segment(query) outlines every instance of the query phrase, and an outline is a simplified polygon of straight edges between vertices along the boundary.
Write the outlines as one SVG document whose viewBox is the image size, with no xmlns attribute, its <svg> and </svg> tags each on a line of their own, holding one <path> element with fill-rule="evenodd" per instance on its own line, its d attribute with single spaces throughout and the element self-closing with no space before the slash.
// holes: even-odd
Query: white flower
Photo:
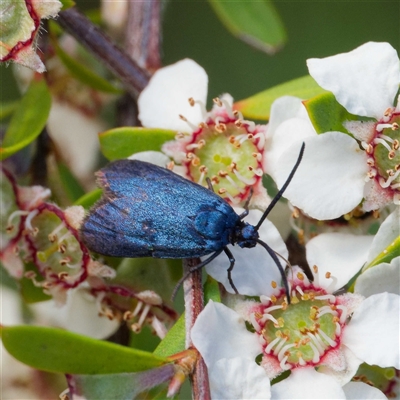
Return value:
<svg viewBox="0 0 400 400">
<path fill-rule="evenodd" d="M 305 153 L 301 164 L 291 184 L 285 194 L 292 204 L 300 208 L 311 217 L 319 219 L 333 219 L 352 211 L 364 198 L 363 211 L 375 210 L 393 202 L 397 204 L 400 200 L 400 153 L 399 149 L 400 131 L 398 126 L 400 121 L 400 106 L 393 107 L 393 101 L 400 84 L 400 71 L 399 60 L 396 52 L 388 43 L 374 43 L 370 42 L 348 53 L 322 59 L 309 59 L 308 65 L 311 76 L 324 88 L 333 92 L 338 102 L 351 113 L 376 119 L 369 122 L 353 121 L 345 123 L 345 127 L 353 134 L 355 139 L 342 132 L 329 132 L 317 135 L 299 99 L 291 98 L 283 98 L 276 101 L 272 108 L 269 134 L 271 138 L 271 149 L 267 158 L 269 171 L 281 187 L 297 155 L 302 141 L 306 143 Z"/>
<path fill-rule="evenodd" d="M 291 375 L 271 388 L 273 399 L 295 398 L 353 398 L 354 389 L 358 391 L 359 398 L 385 398 L 382 393 L 365 385 L 357 385 L 356 389 L 350 381 L 363 361 L 383 367 L 400 367 L 399 340 L 399 327 L 400 296 L 390 293 L 379 293 L 366 298 L 358 294 L 347 293 L 336 297 L 333 293 L 344 285 L 360 268 L 367 258 L 373 236 L 352 237 L 344 234 L 331 233 L 319 235 L 307 244 L 307 262 L 313 267 L 314 283 L 310 282 L 298 269 L 294 269 L 295 276 L 292 282 L 291 305 L 285 304 L 285 298 L 279 287 L 274 295 L 260 297 L 261 304 L 254 301 L 238 302 L 235 307 L 238 313 L 221 304 L 209 302 L 197 320 L 191 334 L 194 345 L 201 353 L 209 369 L 214 372 L 211 381 L 212 395 L 226 391 L 229 385 L 223 369 L 214 369 L 218 363 L 238 363 L 237 358 L 242 358 L 244 367 L 235 374 L 234 385 L 239 387 L 248 364 L 252 362 L 261 354 L 263 359 L 253 377 L 246 375 L 246 385 L 258 390 L 253 396 L 257 398 L 269 398 L 261 391 L 268 389 L 258 376 L 260 369 L 271 379 L 290 368 Z M 255 333 L 246 330 L 245 321 L 253 325 Z"/>
<path fill-rule="evenodd" d="M 233 111 L 233 98 L 227 94 L 214 100 L 214 106 L 209 113 L 206 109 L 208 77 L 204 69 L 192 60 L 184 59 L 172 65 L 160 69 L 152 77 L 148 85 L 140 95 L 138 101 L 139 117 L 144 127 L 169 129 L 177 132 L 176 140 L 164 144 L 162 151 L 175 162 L 174 171 L 197 183 L 207 186 L 206 178 L 210 178 L 213 184 L 214 190 L 232 204 L 237 205 L 247 199 L 252 188 L 251 206 L 265 210 L 270 200 L 262 184 L 264 148 L 266 133 L 266 125 L 256 125 L 251 121 L 244 120 L 240 113 Z M 153 162 L 152 154 L 147 153 L 148 162 Z"/>
</svg>

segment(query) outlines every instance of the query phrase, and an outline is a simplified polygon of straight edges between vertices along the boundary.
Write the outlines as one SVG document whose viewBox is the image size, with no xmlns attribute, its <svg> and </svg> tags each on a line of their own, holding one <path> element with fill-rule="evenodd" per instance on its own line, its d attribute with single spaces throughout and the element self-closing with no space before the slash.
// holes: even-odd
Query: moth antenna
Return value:
<svg viewBox="0 0 400 400">
<path fill-rule="evenodd" d="M 288 304 L 290 304 L 290 294 L 288 281 L 284 270 L 281 265 L 277 256 L 277 253 L 269 247 L 266 243 L 259 239 L 256 239 L 256 242 L 266 249 L 269 254 L 276 264 L 278 268 L 282 278 L 283 284 L 285 288 Z M 279 255 L 281 257 L 286 261 L 283 257 Z"/>
<path fill-rule="evenodd" d="M 252 187 L 250 190 L 250 193 L 243 207 L 245 211 L 239 215 L 239 217 L 241 220 L 246 217 L 249 213 L 249 204 L 254 192 Z"/>
<path fill-rule="evenodd" d="M 282 187 L 273 199 L 270 204 L 267 208 L 264 213 L 255 227 L 257 231 L 275 205 L 280 199 L 290 183 L 300 164 L 303 157 L 305 147 L 305 143 L 303 142 L 296 162 L 293 168 L 286 181 Z"/>
<path fill-rule="evenodd" d="M 211 181 L 209 177 L 207 177 L 206 180 L 208 187 L 209 190 L 213 192 L 214 192 L 214 189 Z"/>
</svg>

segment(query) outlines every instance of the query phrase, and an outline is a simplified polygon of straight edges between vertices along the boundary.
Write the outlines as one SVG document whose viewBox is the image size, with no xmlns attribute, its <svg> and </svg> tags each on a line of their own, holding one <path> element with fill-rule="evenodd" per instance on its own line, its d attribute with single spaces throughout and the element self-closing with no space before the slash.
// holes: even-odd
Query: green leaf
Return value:
<svg viewBox="0 0 400 400">
<path fill-rule="evenodd" d="M 204 290 L 205 304 L 207 304 L 209 300 L 212 300 L 216 302 L 221 302 L 221 297 L 218 282 L 209 275 L 208 275 L 204 286 Z"/>
<path fill-rule="evenodd" d="M 0 120 L 4 119 L 9 116 L 17 109 L 18 105 L 18 101 L 7 101 L 9 102 L 4 102 L 0 103 Z"/>
<path fill-rule="evenodd" d="M 365 267 L 363 268 L 364 272 L 365 270 L 382 263 L 389 263 L 395 258 L 399 256 L 400 256 L 400 236 L 399 236 L 388 246 L 373 260 Z"/>
<path fill-rule="evenodd" d="M 333 131 L 343 132 L 349 134 L 349 133 L 342 124 L 346 121 L 355 120 L 360 120 L 360 117 L 349 113 L 343 106 L 339 104 L 332 93 L 328 92 L 303 102 L 306 108 L 311 121 L 315 129 L 318 134 Z"/>
<path fill-rule="evenodd" d="M 124 91 L 116 87 L 110 83 L 102 77 L 94 73 L 93 71 L 82 64 L 68 54 L 58 45 L 54 42 L 55 47 L 57 55 L 71 74 L 75 78 L 91 88 L 107 93 L 111 93 L 120 94 Z"/>
<path fill-rule="evenodd" d="M 75 201 L 74 205 L 80 205 L 87 209 L 91 207 L 93 205 L 101 198 L 102 194 L 102 189 L 96 189 L 92 191 L 88 193 L 87 193 Z"/>
<path fill-rule="evenodd" d="M 167 141 L 175 139 L 176 132 L 171 130 L 151 128 L 123 127 L 113 129 L 100 133 L 99 136 L 101 150 L 105 157 L 110 160 L 125 158 L 135 153 L 152 150 L 155 151 L 160 151 L 163 144 Z"/>
<path fill-rule="evenodd" d="M 62 183 L 65 193 L 68 197 L 71 202 L 73 202 L 82 197 L 85 193 L 85 192 L 81 185 L 74 176 L 69 169 L 66 164 L 62 162 L 58 162 L 57 164 L 60 181 Z"/>
<path fill-rule="evenodd" d="M 72 7 L 75 6 L 76 3 L 72 0 L 60 0 L 60 1 L 62 4 L 62 11 L 67 10 L 67 9 Z"/>
<path fill-rule="evenodd" d="M 221 21 L 232 34 L 253 47 L 265 52 L 269 54 L 273 54 L 283 46 L 287 39 L 285 30 L 282 22 L 276 10 L 271 1 L 267 0 L 261 0 L 257 1 L 249 0 L 236 1 L 216 0 L 209 0 L 210 4 Z"/>
<path fill-rule="evenodd" d="M 46 371 L 74 374 L 106 374 L 128 372 L 137 372 L 155 368 L 168 363 L 167 359 L 142 351 L 133 349 L 108 342 L 94 339 L 59 329 L 35 326 L 18 326 L 6 327 L 2 326 L 0 331 L 4 346 L 10 354 L 18 360 L 34 368 Z"/>
<path fill-rule="evenodd" d="M 305 76 L 284 83 L 271 88 L 254 95 L 246 99 L 239 101 L 234 104 L 234 108 L 242 113 L 244 117 L 251 119 L 266 120 L 270 119 L 270 108 L 273 102 L 278 98 L 284 96 L 295 96 L 304 99 L 308 99 L 327 92 L 319 86 L 311 76 Z"/>
<path fill-rule="evenodd" d="M 33 80 L 20 102 L 12 117 L 0 148 L 0 160 L 3 160 L 30 144 L 40 134 L 46 123 L 50 111 L 51 103 L 51 95 L 43 78 L 38 80 Z"/>
<path fill-rule="evenodd" d="M 80 398 L 91 400 L 106 399 L 131 400 L 137 398 L 138 394 L 155 386 L 170 380 L 174 374 L 174 366 L 170 364 L 155 369 L 138 373 L 130 373 L 99 375 L 72 375 L 70 382 L 71 386 L 79 393 Z"/>
<path fill-rule="evenodd" d="M 171 329 L 169 330 L 167 334 L 157 347 L 153 353 L 157 356 L 162 357 L 167 357 L 176 354 L 185 350 L 185 338 L 186 334 L 185 325 L 185 314 L 182 314 L 181 316 Z"/>
</svg>

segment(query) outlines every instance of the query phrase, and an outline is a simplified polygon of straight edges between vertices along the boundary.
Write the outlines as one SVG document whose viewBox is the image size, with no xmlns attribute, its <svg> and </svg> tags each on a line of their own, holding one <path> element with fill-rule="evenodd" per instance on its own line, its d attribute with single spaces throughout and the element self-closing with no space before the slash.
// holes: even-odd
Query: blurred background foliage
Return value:
<svg viewBox="0 0 400 400">
<path fill-rule="evenodd" d="M 186 57 L 192 58 L 205 68 L 209 76 L 209 94 L 210 98 L 228 91 L 238 100 L 275 85 L 307 74 L 306 59 L 313 57 L 323 57 L 349 51 L 368 41 L 386 41 L 399 51 L 400 47 L 400 1 L 361 1 L 357 0 L 343 1 L 329 1 L 275 0 L 274 4 L 281 18 L 287 33 L 287 42 L 283 49 L 272 56 L 253 48 L 231 35 L 221 23 L 208 2 L 204 0 L 191 0 L 181 1 L 171 0 L 164 3 L 163 40 L 163 64 L 167 65 Z M 0 80 L 2 101 L 18 98 L 19 94 L 11 69 L 0 67 Z M 85 0 L 76 0 L 78 9 L 89 12 L 98 8 L 98 2 Z"/>
</svg>

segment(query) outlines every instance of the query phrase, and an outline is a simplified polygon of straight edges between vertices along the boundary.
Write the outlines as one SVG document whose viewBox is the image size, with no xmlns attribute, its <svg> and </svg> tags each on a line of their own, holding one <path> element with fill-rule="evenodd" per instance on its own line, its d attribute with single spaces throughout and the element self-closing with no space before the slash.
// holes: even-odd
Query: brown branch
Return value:
<svg viewBox="0 0 400 400">
<path fill-rule="evenodd" d="M 184 282 L 183 286 L 185 303 L 186 329 L 186 348 L 193 347 L 192 341 L 190 336 L 191 330 L 198 316 L 204 307 L 204 301 L 202 285 L 202 268 L 190 274 L 188 278 Z M 192 388 L 193 399 L 198 400 L 210 400 L 211 398 L 209 386 L 208 371 L 203 358 L 199 355 L 197 362 L 192 375 L 190 377 Z M 199 264 L 200 260 L 196 258 L 194 259 L 183 259 L 184 275 L 194 267 Z"/>
<path fill-rule="evenodd" d="M 148 82 L 150 76 L 148 72 L 140 67 L 123 51 L 100 29 L 82 14 L 74 7 L 73 7 L 59 13 L 58 23 L 82 45 L 98 59 L 119 79 L 123 82 L 126 89 L 136 99 L 138 94 L 144 89 Z"/>
<path fill-rule="evenodd" d="M 160 48 L 161 36 L 161 30 L 160 15 L 161 13 L 159 0 L 149 0 L 138 2 L 129 2 L 128 15 L 128 19 L 125 36 L 125 48 L 127 53 L 137 62 L 139 66 L 149 71 L 153 72 L 161 66 Z"/>
</svg>

